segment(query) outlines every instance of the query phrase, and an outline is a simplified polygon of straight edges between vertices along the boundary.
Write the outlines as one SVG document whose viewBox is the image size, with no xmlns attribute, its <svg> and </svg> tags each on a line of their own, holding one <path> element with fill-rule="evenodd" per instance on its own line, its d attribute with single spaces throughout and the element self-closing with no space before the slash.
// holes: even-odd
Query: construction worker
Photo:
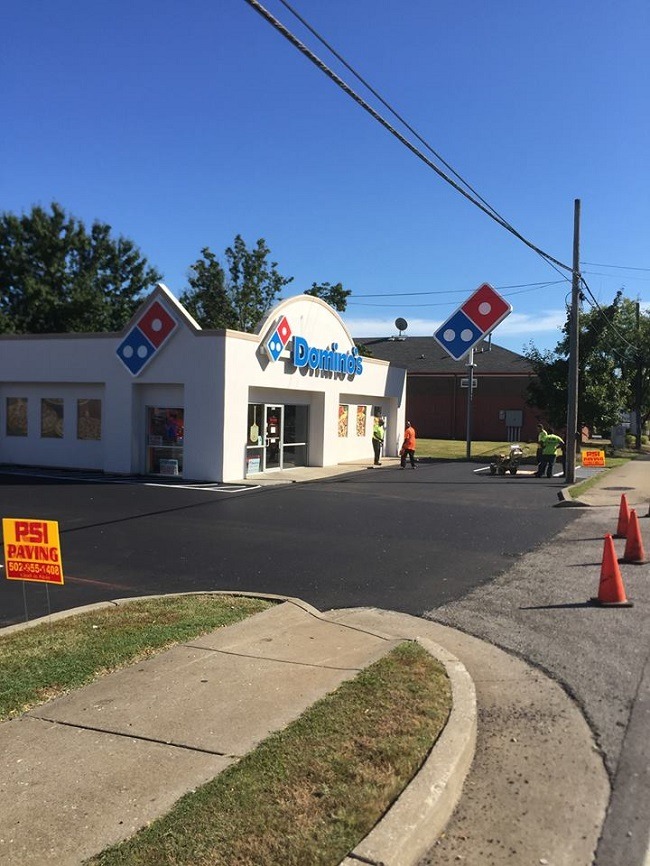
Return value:
<svg viewBox="0 0 650 866">
<path fill-rule="evenodd" d="M 372 437 L 372 442 L 374 453 L 374 466 L 381 466 L 380 459 L 384 438 L 384 420 L 380 417 L 376 417 L 374 423 Z"/>
<path fill-rule="evenodd" d="M 416 469 L 415 455 L 416 443 L 416 433 L 410 421 L 407 420 L 404 434 L 404 438 L 400 452 L 401 463 L 400 468 L 405 470 L 407 458 L 410 460 L 411 469 Z"/>
<path fill-rule="evenodd" d="M 545 432 L 544 438 L 541 444 L 542 450 L 541 460 L 535 477 L 543 477 L 545 473 L 547 478 L 551 478 L 553 473 L 553 466 L 555 462 L 557 449 L 564 447 L 564 440 L 553 432 L 552 428 Z"/>
</svg>

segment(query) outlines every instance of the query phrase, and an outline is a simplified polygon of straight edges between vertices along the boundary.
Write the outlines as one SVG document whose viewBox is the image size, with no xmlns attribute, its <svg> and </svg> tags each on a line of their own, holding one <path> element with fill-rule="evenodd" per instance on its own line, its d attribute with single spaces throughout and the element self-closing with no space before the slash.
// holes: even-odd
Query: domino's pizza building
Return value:
<svg viewBox="0 0 650 866">
<path fill-rule="evenodd" d="M 396 456 L 405 420 L 406 370 L 387 361 L 361 357 L 339 313 L 318 298 L 302 295 L 279 303 L 252 334 L 228 330 L 203 330 L 166 287 L 159 283 L 121 333 L 22 335 L 0 336 L 0 464 L 7 466 L 52 467 L 128 475 L 171 475 L 190 480 L 229 482 L 302 466 L 329 466 L 365 459 L 371 462 L 373 417 L 379 414 L 386 420 L 385 454 Z"/>
</svg>

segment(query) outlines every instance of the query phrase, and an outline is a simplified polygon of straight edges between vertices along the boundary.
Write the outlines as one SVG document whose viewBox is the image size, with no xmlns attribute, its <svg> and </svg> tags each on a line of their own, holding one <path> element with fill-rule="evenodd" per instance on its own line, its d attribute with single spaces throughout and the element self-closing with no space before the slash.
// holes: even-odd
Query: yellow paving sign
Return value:
<svg viewBox="0 0 650 866">
<path fill-rule="evenodd" d="M 583 450 L 581 454 L 582 467 L 605 467 L 605 452 L 602 450 Z"/>
<path fill-rule="evenodd" d="M 52 583 L 62 585 L 64 581 L 57 521 L 25 519 L 2 518 L 6 578 L 10 579 Z"/>
</svg>

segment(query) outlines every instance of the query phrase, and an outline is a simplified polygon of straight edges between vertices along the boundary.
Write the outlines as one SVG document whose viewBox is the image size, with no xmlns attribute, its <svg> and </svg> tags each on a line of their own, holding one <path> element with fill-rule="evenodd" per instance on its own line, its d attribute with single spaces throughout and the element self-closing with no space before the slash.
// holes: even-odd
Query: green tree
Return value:
<svg viewBox="0 0 650 866">
<path fill-rule="evenodd" d="M 282 288 L 292 281 L 293 277 L 284 277 L 277 271 L 277 263 L 268 261 L 270 251 L 264 239 L 259 239 L 254 248 L 248 249 L 241 235 L 236 235 L 232 246 L 225 250 L 229 276 L 228 285 L 229 293 L 236 316 L 237 328 L 244 332 L 253 332 L 256 326 L 279 298 Z"/>
<path fill-rule="evenodd" d="M 112 238 L 110 225 L 95 221 L 88 232 L 82 221 L 66 214 L 60 204 L 52 203 L 49 212 L 39 206 L 34 206 L 29 214 L 18 216 L 7 212 L 0 215 L 0 331 L 7 333 L 52 333 L 114 331 L 122 328 L 136 310 L 141 294 L 151 288 L 162 276 L 148 264 L 132 241 L 122 237 Z"/>
<path fill-rule="evenodd" d="M 578 407 L 579 421 L 593 427 L 606 430 L 620 421 L 621 413 L 635 408 L 641 426 L 645 424 L 650 416 L 650 317 L 640 312 L 637 305 L 618 292 L 611 305 L 594 307 L 580 314 L 579 333 L 579 356 Z M 525 353 L 536 375 L 528 386 L 528 402 L 544 411 L 551 423 L 561 426 L 566 423 L 569 341 L 567 320 L 563 338 L 552 352 L 541 353 L 531 344 Z"/>
<path fill-rule="evenodd" d="M 352 290 L 346 290 L 340 282 L 333 285 L 328 282 L 318 284 L 314 282 L 311 288 L 305 292 L 305 294 L 318 297 L 340 312 L 344 312 L 347 307 L 347 300 Z"/>
<path fill-rule="evenodd" d="M 208 247 L 202 249 L 200 258 L 191 266 L 188 279 L 189 287 L 181 295 L 179 300 L 203 328 L 235 328 L 237 324 L 237 317 L 229 294 L 225 272 L 214 254 Z"/>
<path fill-rule="evenodd" d="M 215 255 L 208 247 L 202 249 L 200 258 L 190 269 L 189 286 L 179 298 L 203 328 L 232 328 L 251 333 L 278 299 L 282 288 L 292 281 L 292 277 L 284 277 L 277 271 L 277 263 L 269 261 L 270 251 L 264 239 L 259 239 L 254 247 L 249 249 L 239 233 L 232 245 L 225 250 L 226 270 L 220 264 Z"/>
</svg>

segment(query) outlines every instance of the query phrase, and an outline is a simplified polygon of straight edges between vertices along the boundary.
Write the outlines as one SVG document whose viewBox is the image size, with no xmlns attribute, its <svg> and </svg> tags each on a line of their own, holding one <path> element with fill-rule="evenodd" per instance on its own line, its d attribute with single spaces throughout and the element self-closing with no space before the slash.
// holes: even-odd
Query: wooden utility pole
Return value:
<svg viewBox="0 0 650 866">
<path fill-rule="evenodd" d="M 580 294 L 579 250 L 580 242 L 580 214 L 581 202 L 577 198 L 574 202 L 574 226 L 572 276 L 572 294 L 569 339 L 568 401 L 565 452 L 565 466 L 566 480 L 569 485 L 575 483 L 576 474 L 576 452 L 580 450 L 581 432 L 578 427 L 578 391 L 579 369 L 579 328 Z"/>
</svg>

